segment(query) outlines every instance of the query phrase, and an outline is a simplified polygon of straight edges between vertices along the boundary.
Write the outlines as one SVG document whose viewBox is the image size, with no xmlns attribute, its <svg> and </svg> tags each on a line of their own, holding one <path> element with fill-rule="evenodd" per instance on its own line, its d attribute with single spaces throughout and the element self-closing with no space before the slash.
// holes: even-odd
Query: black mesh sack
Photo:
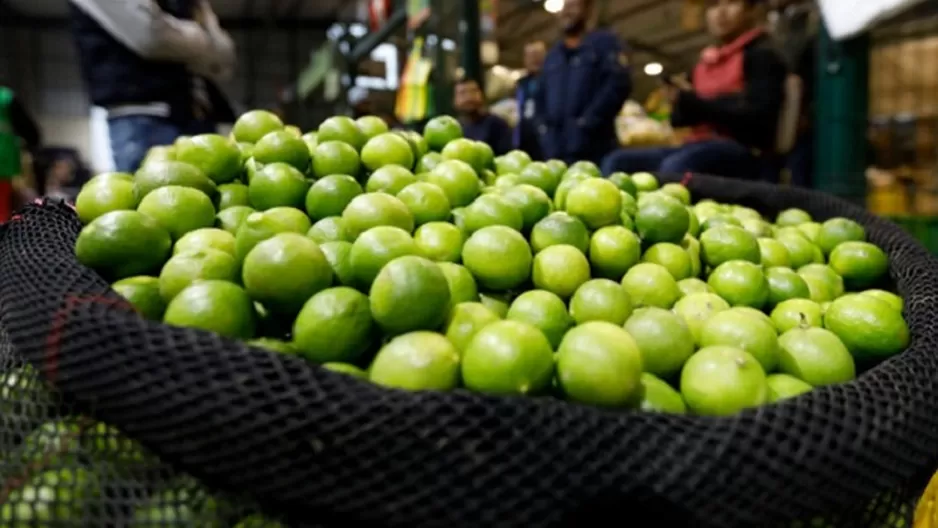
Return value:
<svg viewBox="0 0 938 528">
<path fill-rule="evenodd" d="M 789 526 L 886 527 L 909 526 L 916 503 L 938 465 L 938 342 L 934 304 L 938 294 L 938 263 L 898 227 L 836 198 L 808 191 L 699 176 L 686 179 L 694 197 L 745 204 L 771 217 L 783 208 L 801 207 L 818 219 L 844 215 L 865 225 L 870 239 L 889 253 L 891 276 L 904 299 L 913 342 L 907 351 L 864 373 L 855 381 L 721 419 L 598 410 L 545 398 L 496 398 L 467 393 L 412 393 L 389 390 L 204 332 L 169 327 L 141 319 L 99 276 L 77 263 L 72 248 L 81 225 L 69 207 L 51 202 L 30 206 L 0 231 L 0 470 L 0 526 L 235 526 L 353 526 L 425 527 L 678 526 Z"/>
</svg>

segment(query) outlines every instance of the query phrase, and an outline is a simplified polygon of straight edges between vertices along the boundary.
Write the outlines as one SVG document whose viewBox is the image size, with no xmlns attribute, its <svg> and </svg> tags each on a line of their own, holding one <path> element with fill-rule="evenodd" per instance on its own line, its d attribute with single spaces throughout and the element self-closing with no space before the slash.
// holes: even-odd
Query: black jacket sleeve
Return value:
<svg viewBox="0 0 938 528">
<path fill-rule="evenodd" d="M 612 33 L 604 36 L 597 42 L 597 47 L 600 51 L 599 63 L 601 79 L 600 88 L 596 93 L 590 95 L 591 101 L 580 118 L 581 125 L 587 128 L 593 128 L 609 121 L 611 116 L 618 115 L 632 91 L 631 73 L 626 58 L 625 50 L 616 37 Z"/>
<path fill-rule="evenodd" d="M 742 93 L 722 96 L 711 99 L 701 99 L 692 92 L 681 92 L 675 105 L 672 122 L 676 126 L 688 126 L 704 123 L 726 130 L 729 134 L 747 144 L 768 142 L 774 137 L 784 97 L 785 83 L 788 72 L 785 62 L 776 50 L 766 45 L 755 45 L 745 51 L 744 60 L 745 87 Z"/>
<path fill-rule="evenodd" d="M 504 155 L 512 149 L 513 130 L 503 118 L 492 114 L 492 140 L 490 145 L 493 151 L 496 156 Z"/>
<path fill-rule="evenodd" d="M 18 99 L 14 95 L 9 108 L 9 112 L 11 125 L 15 134 L 23 140 L 28 149 L 32 150 L 36 148 L 41 141 L 41 136 L 39 128 L 26 109 Z"/>
</svg>

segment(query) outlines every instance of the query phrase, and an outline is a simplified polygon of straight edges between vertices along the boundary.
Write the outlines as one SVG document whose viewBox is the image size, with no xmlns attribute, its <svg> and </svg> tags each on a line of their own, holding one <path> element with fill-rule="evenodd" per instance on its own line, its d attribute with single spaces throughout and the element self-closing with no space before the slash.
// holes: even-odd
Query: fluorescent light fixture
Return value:
<svg viewBox="0 0 938 528">
<path fill-rule="evenodd" d="M 544 4 L 544 8 L 547 12 L 555 14 L 560 12 L 564 6 L 564 0 L 545 0 Z"/>
<path fill-rule="evenodd" d="M 661 63 L 655 62 L 645 64 L 644 69 L 644 74 L 651 76 L 655 76 L 660 75 L 663 71 L 663 67 Z"/>
</svg>

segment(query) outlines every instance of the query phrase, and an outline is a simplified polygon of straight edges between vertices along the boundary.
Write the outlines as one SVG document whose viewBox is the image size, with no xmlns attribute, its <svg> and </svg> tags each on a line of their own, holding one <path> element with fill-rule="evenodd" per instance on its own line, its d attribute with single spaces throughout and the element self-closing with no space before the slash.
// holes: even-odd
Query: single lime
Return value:
<svg viewBox="0 0 938 528">
<path fill-rule="evenodd" d="M 497 314 L 479 302 L 465 302 L 454 305 L 447 319 L 445 335 L 461 353 L 467 348 L 472 339 L 479 330 L 488 325 L 501 319 Z"/>
<path fill-rule="evenodd" d="M 546 163 L 540 162 L 531 162 L 524 167 L 518 174 L 518 183 L 530 185 L 540 189 L 549 195 L 553 195 L 560 184 L 560 179 L 550 168 Z"/>
<path fill-rule="evenodd" d="M 144 318 L 161 322 L 166 306 L 165 302 L 160 294 L 158 278 L 149 276 L 136 276 L 123 279 L 112 284 L 111 287 L 131 304 Z"/>
<path fill-rule="evenodd" d="M 641 397 L 637 405 L 640 410 L 647 412 L 656 412 L 674 414 L 685 414 L 687 410 L 684 401 L 679 392 L 666 382 L 649 373 L 642 373 L 640 380 L 641 382 Z"/>
<path fill-rule="evenodd" d="M 803 223 L 811 222 L 812 218 L 808 213 L 803 210 L 795 208 L 792 208 L 781 211 L 776 218 L 776 224 L 780 226 L 796 226 Z"/>
<path fill-rule="evenodd" d="M 150 192 L 139 204 L 137 211 L 152 218 L 176 240 L 191 231 L 201 228 L 214 226 L 216 212 L 210 198 L 205 194 L 193 188 L 178 186 L 165 186 Z"/>
<path fill-rule="evenodd" d="M 888 257 L 880 248 L 868 242 L 848 241 L 837 245 L 830 254 L 830 267 L 843 278 L 846 286 L 854 290 L 870 287 L 880 281 L 888 273 Z"/>
<path fill-rule="evenodd" d="M 446 194 L 452 207 L 464 207 L 473 201 L 480 194 L 479 180 L 472 166 L 459 160 L 445 160 L 438 165 L 427 175 L 427 182 L 439 186 Z"/>
<path fill-rule="evenodd" d="M 774 374 L 767 376 L 766 380 L 769 390 L 768 402 L 773 403 L 809 392 L 813 387 L 805 382 L 793 376 L 785 374 Z"/>
<path fill-rule="evenodd" d="M 674 278 L 668 270 L 659 264 L 649 263 L 640 263 L 629 269 L 622 279 L 621 283 L 636 307 L 651 306 L 669 309 L 677 302 L 681 295 Z"/>
<path fill-rule="evenodd" d="M 641 255 L 641 243 L 637 235 L 622 226 L 606 226 L 594 232 L 589 242 L 589 258 L 594 274 L 599 277 L 620 281 L 630 268 L 639 262 Z"/>
<path fill-rule="evenodd" d="M 379 226 L 391 226 L 399 228 L 409 233 L 414 230 L 414 219 L 412 214 L 405 204 L 398 198 L 384 193 L 369 193 L 355 196 L 341 214 L 349 234 L 352 238 L 356 238 L 369 229 Z"/>
<path fill-rule="evenodd" d="M 668 197 L 668 199 L 657 199 L 642 205 L 640 202 L 638 212 L 635 218 L 635 225 L 641 238 L 649 243 L 668 242 L 680 243 L 687 232 L 690 224 L 689 215 L 684 205 L 678 200 Z"/>
<path fill-rule="evenodd" d="M 418 227 L 414 234 L 414 239 L 420 254 L 429 259 L 440 262 L 459 262 L 465 237 L 464 232 L 452 224 L 444 222 L 430 222 Z"/>
<path fill-rule="evenodd" d="M 247 206 L 233 206 L 218 212 L 215 220 L 215 224 L 218 228 L 235 235 L 248 216 L 257 211 Z"/>
<path fill-rule="evenodd" d="M 487 194 L 478 197 L 465 208 L 463 217 L 464 229 L 470 234 L 485 227 L 494 226 L 504 226 L 520 232 L 523 226 L 523 217 L 521 211 L 500 195 L 492 194 Z"/>
<path fill-rule="evenodd" d="M 523 219 L 522 230 L 528 232 L 541 220 L 547 216 L 551 211 L 552 207 L 548 194 L 539 188 L 531 185 L 521 184 L 507 188 L 502 194 L 503 199 L 512 206 L 520 210 Z"/>
<path fill-rule="evenodd" d="M 352 176 L 335 174 L 323 177 L 314 183 L 310 188 L 305 197 L 305 208 L 312 221 L 317 221 L 327 217 L 340 216 L 353 198 L 363 193 L 362 187 Z"/>
<path fill-rule="evenodd" d="M 666 268 L 676 281 L 682 280 L 691 276 L 693 270 L 691 260 L 691 255 L 683 248 L 676 244 L 665 242 L 655 244 L 648 248 L 642 258 L 642 262 L 648 262 L 658 264 Z"/>
<path fill-rule="evenodd" d="M 354 241 L 349 254 L 349 262 L 356 286 L 367 292 L 373 282 L 385 265 L 399 257 L 418 254 L 419 250 L 410 234 L 402 229 L 391 226 L 377 226 L 366 231 Z"/>
<path fill-rule="evenodd" d="M 783 373 L 793 376 L 813 386 L 820 386 L 850 381 L 854 379 L 856 370 L 854 360 L 847 348 L 834 333 L 824 328 L 794 328 L 781 335 L 779 339 L 780 352 L 778 370 Z"/>
<path fill-rule="evenodd" d="M 423 134 L 429 148 L 434 151 L 441 151 L 449 142 L 463 137 L 463 131 L 461 126 L 457 120 L 450 116 L 440 116 L 430 119 L 424 127 Z"/>
<path fill-rule="evenodd" d="M 356 124 L 367 139 L 389 132 L 388 124 L 380 117 L 372 115 L 366 115 L 355 120 Z"/>
<path fill-rule="evenodd" d="M 280 118 L 275 114 L 271 112 L 263 110 L 252 110 L 241 115 L 236 121 L 232 130 L 232 135 L 237 142 L 255 143 L 270 132 L 284 129 L 284 124 Z"/>
<path fill-rule="evenodd" d="M 164 315 L 164 323 L 176 326 L 196 328 L 211 331 L 226 337 L 248 339 L 254 337 L 255 327 L 255 313 L 253 303 L 245 291 L 237 285 L 227 281 L 213 280 L 202 280 L 194 283 L 177 294 L 169 304 Z"/>
<path fill-rule="evenodd" d="M 823 319 L 822 308 L 817 302 L 804 298 L 796 298 L 780 302 L 771 312 L 771 319 L 780 335 L 794 328 L 823 327 Z"/>
<path fill-rule="evenodd" d="M 824 255 L 829 255 L 833 251 L 835 247 L 844 242 L 853 241 L 865 241 L 866 235 L 864 228 L 855 221 L 840 217 L 827 220 L 823 223 L 817 237 L 817 245 L 823 251 Z"/>
<path fill-rule="evenodd" d="M 535 287 L 552 292 L 564 299 L 569 299 L 580 286 L 590 279 L 590 265 L 585 255 L 575 247 L 568 245 L 551 246 L 536 254 L 533 261 L 532 278 Z"/>
<path fill-rule="evenodd" d="M 346 287 L 335 287 L 320 291 L 305 302 L 293 325 L 293 345 L 301 356 L 316 363 L 335 362 L 354 362 L 366 351 L 372 342 L 374 326 L 368 297 L 359 291 Z"/>
<path fill-rule="evenodd" d="M 573 246 L 584 253 L 590 247 L 590 237 L 588 229 L 582 221 L 566 213 L 556 212 L 550 214 L 535 224 L 530 234 L 531 245 L 535 252 L 539 252 L 551 246 L 564 244 Z"/>
<path fill-rule="evenodd" d="M 571 400 L 582 403 L 606 407 L 618 407 L 627 405 L 640 392 L 643 357 L 638 345 L 622 327 L 608 322 L 592 321 L 578 326 L 567 333 L 561 343 L 556 356 L 558 381 L 563 393 Z"/>
<path fill-rule="evenodd" d="M 910 338 L 909 329 L 901 314 L 895 310 L 886 302 L 869 295 L 849 294 L 834 300 L 825 312 L 824 326 L 838 336 L 854 357 L 860 360 L 885 358 L 896 354 L 907 348 Z"/>
<path fill-rule="evenodd" d="M 350 261 L 350 255 L 352 247 L 352 243 L 345 241 L 334 241 L 320 244 L 320 248 L 328 261 L 333 271 L 334 281 L 335 285 L 350 286 L 354 286 L 355 280 Z"/>
<path fill-rule="evenodd" d="M 518 287 L 530 278 L 533 258 L 530 247 L 521 234 L 510 228 L 503 226 L 489 226 L 481 229 L 472 234 L 465 243 L 462 250 L 462 262 L 475 277 L 481 287 L 491 290 L 506 290 Z"/>
<path fill-rule="evenodd" d="M 295 208 L 277 207 L 264 212 L 252 213 L 246 217 L 239 227 L 235 236 L 236 242 L 235 247 L 237 259 L 242 262 L 252 248 L 260 242 L 280 233 L 288 232 L 306 234 L 311 227 L 309 219 L 305 214 Z"/>
<path fill-rule="evenodd" d="M 759 264 L 761 260 L 760 246 L 755 236 L 740 227 L 729 225 L 722 225 L 709 228 L 701 234 L 700 238 L 702 259 L 709 267 L 716 268 L 727 261 L 745 261 Z"/>
<path fill-rule="evenodd" d="M 811 298 L 809 284 L 797 273 L 789 268 L 783 267 L 770 267 L 764 271 L 769 290 L 768 300 L 766 304 L 766 308 L 773 308 L 780 303 L 790 299 L 807 299 Z"/>
<path fill-rule="evenodd" d="M 169 234 L 159 223 L 148 216 L 135 211 L 112 211 L 97 218 L 82 229 L 77 238 L 75 246 L 75 254 L 80 263 L 95 270 L 107 279 L 114 280 L 151 273 L 158 271 L 170 254 L 172 242 Z"/>
<path fill-rule="evenodd" d="M 237 283 L 239 267 L 232 254 L 209 248 L 205 248 L 189 252 L 185 252 L 174 255 L 162 268 L 159 279 L 159 285 L 160 293 L 165 302 L 169 302 L 183 290 L 196 281 L 205 280 L 222 280 Z"/>
<path fill-rule="evenodd" d="M 383 386 L 415 391 L 426 390 L 452 390 L 458 385 L 460 372 L 460 356 L 458 350 L 443 336 L 435 332 L 417 331 L 396 337 L 387 343 L 378 353 L 369 370 L 369 380 Z"/>
<path fill-rule="evenodd" d="M 582 284 L 576 291 L 570 301 L 570 313 L 576 323 L 581 324 L 591 321 L 605 321 L 622 326 L 632 313 L 633 308 L 631 299 L 620 283 L 607 279 L 593 279 Z"/>
<path fill-rule="evenodd" d="M 290 314 L 298 312 L 312 295 L 332 285 L 333 277 L 332 268 L 317 243 L 302 235 L 294 233 L 281 233 L 259 243 L 248 253 L 243 262 L 242 279 L 245 288 L 251 298 L 278 312 Z"/>
<path fill-rule="evenodd" d="M 256 162 L 263 164 L 283 163 L 304 172 L 309 168 L 311 159 L 309 149 L 303 140 L 290 132 L 285 131 L 274 131 L 267 134 L 255 144 L 252 150 L 252 155 Z"/>
<path fill-rule="evenodd" d="M 769 298 L 769 286 L 762 268 L 757 264 L 751 262 L 739 260 L 732 260 L 722 264 L 712 271 L 708 279 L 708 285 L 719 295 L 725 299 L 733 306 L 747 306 L 759 309 L 767 303 Z"/>
<path fill-rule="evenodd" d="M 699 292 L 690 294 L 682 298 L 675 304 L 673 309 L 674 313 L 682 317 L 692 336 L 695 344 L 699 345 L 701 341 L 701 333 L 706 322 L 715 314 L 730 309 L 729 304 L 723 299 L 715 294 L 707 292 Z"/>
<path fill-rule="evenodd" d="M 713 289 L 704 281 L 696 277 L 692 277 L 686 279 L 680 280 L 677 284 L 680 291 L 683 296 L 687 296 L 696 293 L 713 293 Z"/>
<path fill-rule="evenodd" d="M 478 288 L 474 278 L 471 274 L 464 266 L 449 262 L 440 262 L 436 264 L 443 273 L 448 283 L 450 294 L 450 308 L 460 303 L 479 302 L 479 297 Z"/>
<path fill-rule="evenodd" d="M 567 308 L 562 299 L 555 294 L 544 290 L 530 290 L 518 296 L 511 304 L 505 317 L 506 319 L 526 323 L 540 330 L 547 338 L 553 349 L 557 348 L 567 331 L 574 325 L 574 321 L 568 313 Z"/>
<path fill-rule="evenodd" d="M 343 174 L 357 177 L 361 169 L 361 162 L 358 153 L 355 148 L 345 143 L 334 141 L 326 141 L 318 144 L 313 154 L 312 161 L 313 174 L 318 178 L 338 174 Z"/>
<path fill-rule="evenodd" d="M 444 191 L 436 185 L 425 182 L 416 182 L 408 185 L 395 195 L 411 212 L 414 218 L 415 225 L 420 226 L 432 222 L 442 222 L 448 220 L 451 214 L 451 209 L 449 200 Z"/>
<path fill-rule="evenodd" d="M 776 330 L 768 319 L 737 308 L 732 308 L 714 314 L 704 323 L 700 333 L 700 347 L 721 346 L 730 346 L 746 351 L 758 360 L 766 372 L 772 372 L 778 362 L 779 348 Z"/>
<path fill-rule="evenodd" d="M 241 153 L 235 141 L 217 134 L 204 134 L 194 136 L 175 145 L 176 161 L 187 163 L 196 167 L 218 184 L 230 182 L 238 178 L 241 172 Z"/>
<path fill-rule="evenodd" d="M 361 150 L 361 162 L 369 171 L 376 171 L 384 166 L 396 165 L 409 170 L 413 168 L 415 163 L 414 154 L 407 140 L 397 134 L 391 133 L 385 133 L 369 139 Z"/>
<path fill-rule="evenodd" d="M 550 343 L 543 333 L 533 326 L 517 321 L 495 321 L 478 330 L 463 353 L 461 371 L 464 384 L 468 389 L 479 392 L 498 395 L 517 395 L 536 394 L 548 388 L 552 379 L 554 364 L 554 358 Z"/>
<path fill-rule="evenodd" d="M 276 162 L 264 166 L 262 170 L 255 175 L 248 187 L 251 205 L 257 210 L 262 211 L 277 207 L 292 207 L 302 209 L 309 186 L 303 174 L 299 170 L 288 164 Z"/>
<path fill-rule="evenodd" d="M 217 210 L 221 211 L 228 208 L 236 206 L 250 206 L 249 190 L 247 186 L 241 183 L 234 182 L 223 184 L 218 186 Z"/>
<path fill-rule="evenodd" d="M 777 240 L 770 238 L 759 238 L 757 240 L 760 253 L 760 262 L 765 268 L 780 267 L 790 268 L 791 264 L 791 259 L 786 246 Z"/>
<path fill-rule="evenodd" d="M 681 373 L 680 387 L 682 396 L 688 407 L 694 414 L 721 416 L 731 415 L 745 409 L 762 405 L 768 400 L 769 392 L 765 371 L 757 360 L 750 354 L 740 349 L 727 346 L 714 346 L 701 349 L 688 360 Z"/>
<path fill-rule="evenodd" d="M 653 174 L 646 172 L 632 173 L 632 180 L 636 187 L 637 191 L 644 192 L 648 192 L 656 190 L 660 187 L 657 179 Z"/>
<path fill-rule="evenodd" d="M 107 180 L 99 180 L 95 182 L 90 182 L 82 187 L 75 201 L 75 208 L 82 223 L 87 224 L 106 213 L 121 210 L 134 210 L 138 204 L 134 192 L 134 185 L 132 181 L 114 178 Z"/>
<path fill-rule="evenodd" d="M 887 303 L 898 312 L 902 312 L 905 303 L 901 297 L 894 293 L 882 290 L 872 289 L 874 290 L 868 290 L 861 292 L 862 294 L 872 296 Z"/>
<path fill-rule="evenodd" d="M 791 267 L 796 270 L 803 266 L 814 262 L 817 247 L 803 236 L 789 233 L 787 234 L 780 234 L 775 237 L 788 251 Z"/>
<path fill-rule="evenodd" d="M 645 371 L 666 378 L 678 372 L 686 361 L 694 352 L 695 348 L 692 333 L 682 317 L 671 311 L 655 307 L 637 309 L 626 322 L 624 328 L 634 339 L 640 350 Z"/>
<path fill-rule="evenodd" d="M 809 297 L 818 302 L 825 302 L 832 301 L 844 294 L 845 288 L 843 278 L 839 275 L 829 266 L 823 264 L 813 263 L 804 266 L 798 269 L 798 273 L 806 283 L 809 289 Z"/>
<path fill-rule="evenodd" d="M 361 150 L 366 141 L 366 137 L 355 121 L 348 117 L 344 116 L 334 116 L 323 121 L 320 125 L 317 131 L 317 138 L 320 144 L 327 142 L 333 141 L 345 143 L 357 151 Z"/>
<path fill-rule="evenodd" d="M 637 188 L 631 177 L 627 174 L 622 172 L 616 172 L 609 175 L 607 179 L 618 187 L 620 190 L 625 192 L 634 197 L 637 193 Z"/>
</svg>

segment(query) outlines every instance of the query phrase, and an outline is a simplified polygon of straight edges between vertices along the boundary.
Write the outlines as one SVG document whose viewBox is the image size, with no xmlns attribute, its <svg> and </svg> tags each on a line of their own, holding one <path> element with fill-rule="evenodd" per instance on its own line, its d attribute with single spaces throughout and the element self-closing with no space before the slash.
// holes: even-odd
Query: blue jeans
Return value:
<svg viewBox="0 0 938 528">
<path fill-rule="evenodd" d="M 619 171 L 629 173 L 652 171 L 677 174 L 693 172 L 749 179 L 759 179 L 758 166 L 754 158 L 747 148 L 731 140 L 711 140 L 686 144 L 679 147 L 620 149 L 606 156 L 602 164 L 603 173 L 607 175 Z"/>
<path fill-rule="evenodd" d="M 144 115 L 134 115 L 113 118 L 108 120 L 110 142 L 115 165 L 117 171 L 133 173 L 139 168 L 147 153 L 152 146 L 171 145 L 179 136 L 187 134 L 215 133 L 215 124 L 207 122 L 193 122 L 187 127 L 182 127 L 166 118 Z"/>
</svg>

